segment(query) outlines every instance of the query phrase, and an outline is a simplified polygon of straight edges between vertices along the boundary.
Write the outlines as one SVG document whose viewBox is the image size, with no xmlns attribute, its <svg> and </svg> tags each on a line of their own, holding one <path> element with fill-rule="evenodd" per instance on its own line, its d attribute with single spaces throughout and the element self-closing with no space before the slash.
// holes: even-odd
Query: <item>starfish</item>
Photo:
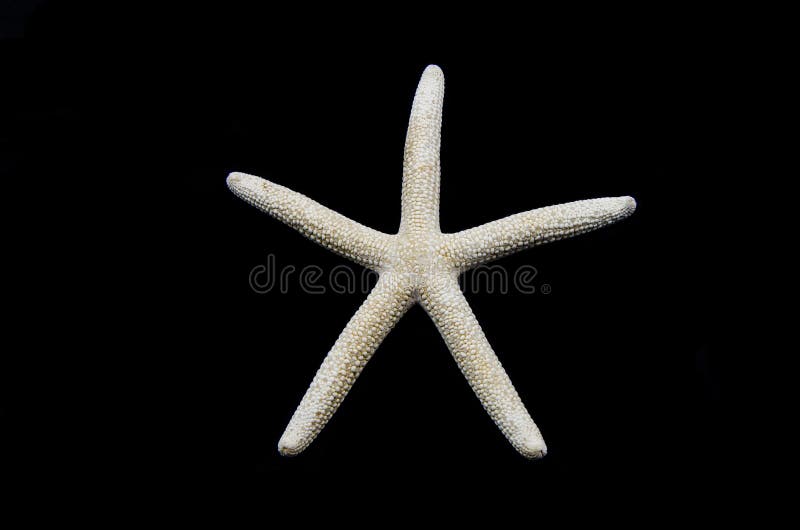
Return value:
<svg viewBox="0 0 800 530">
<path fill-rule="evenodd" d="M 409 308 L 418 302 L 434 322 L 456 362 L 487 412 L 514 448 L 526 458 L 542 458 L 547 452 L 544 440 L 489 343 L 458 284 L 459 274 L 473 267 L 540 244 L 584 233 L 628 217 L 637 207 L 632 197 L 590 199 L 531 210 L 455 233 L 441 233 L 439 221 L 440 149 L 444 77 L 440 67 L 431 64 L 424 70 L 413 100 L 404 152 L 400 226 L 397 234 L 388 234 L 366 227 L 288 188 L 248 174 L 233 172 L 226 181 L 233 194 L 290 226 L 325 247 L 379 274 L 378 282 L 341 333 L 324 360 L 279 441 L 278 450 L 283 456 L 296 455 L 307 448 L 328 422 L 381 342 Z"/>
</svg>

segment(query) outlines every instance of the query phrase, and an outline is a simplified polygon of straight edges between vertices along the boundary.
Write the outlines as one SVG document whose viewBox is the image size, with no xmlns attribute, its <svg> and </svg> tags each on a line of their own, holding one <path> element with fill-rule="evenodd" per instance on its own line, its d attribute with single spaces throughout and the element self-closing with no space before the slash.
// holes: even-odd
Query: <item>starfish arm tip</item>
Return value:
<svg viewBox="0 0 800 530">
<path fill-rule="evenodd" d="M 637 202 L 633 197 L 629 196 L 624 196 L 619 198 L 621 201 L 621 209 L 626 216 L 632 214 L 636 210 L 637 206 Z"/>
<path fill-rule="evenodd" d="M 435 64 L 429 64 L 425 69 L 423 73 L 424 74 L 426 73 L 441 74 L 443 73 L 441 67 Z"/>
<path fill-rule="evenodd" d="M 526 458 L 532 460 L 538 460 L 547 455 L 547 448 L 542 438 L 539 437 L 535 439 L 526 440 L 523 445 L 519 448 L 519 452 Z"/>
<path fill-rule="evenodd" d="M 257 177 L 240 172 L 230 172 L 226 179 L 226 184 L 231 191 L 238 196 L 251 184 L 253 179 L 257 179 Z"/>
<path fill-rule="evenodd" d="M 303 449 L 299 441 L 291 437 L 284 434 L 279 441 L 278 446 L 278 451 L 280 455 L 289 457 L 298 455 Z"/>
</svg>

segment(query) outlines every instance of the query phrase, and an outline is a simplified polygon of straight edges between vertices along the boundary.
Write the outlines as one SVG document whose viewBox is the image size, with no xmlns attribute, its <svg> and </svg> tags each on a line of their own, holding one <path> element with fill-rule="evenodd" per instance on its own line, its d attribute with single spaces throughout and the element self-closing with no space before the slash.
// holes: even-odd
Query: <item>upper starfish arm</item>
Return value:
<svg viewBox="0 0 800 530">
<path fill-rule="evenodd" d="M 623 219 L 632 214 L 636 207 L 635 199 L 627 197 L 619 197 L 584 200 L 536 209 L 514 215 L 473 228 L 456 233 L 443 235 L 443 241 L 439 251 L 458 269 L 463 270 L 479 265 L 536 245 L 584 233 Z"/>
<path fill-rule="evenodd" d="M 539 430 L 528 413 L 508 376 L 487 340 L 477 320 L 459 287 L 456 278 L 444 278 L 430 282 L 421 293 L 421 303 L 436 325 L 463 374 L 493 420 L 514 447 L 526 458 L 542 458 L 546 453 L 546 447 Z"/>
<path fill-rule="evenodd" d="M 401 198 L 401 221 L 400 232 L 439 230 L 440 153 L 443 99 L 444 95 L 444 75 L 437 65 L 430 65 L 424 70 L 415 94 L 408 126 L 404 152 L 402 193 Z"/>
<path fill-rule="evenodd" d="M 367 227 L 344 216 L 295 191 L 258 177 L 242 173 L 231 173 L 226 181 L 233 193 L 247 202 L 297 230 L 310 239 L 331 250 L 359 264 L 372 269 L 378 269 L 383 265 L 392 236 Z"/>
<path fill-rule="evenodd" d="M 326 357 L 314 378 L 279 442 L 279 453 L 286 455 L 294 455 L 304 450 L 316 437 L 337 409 L 370 358 L 384 338 L 413 303 L 411 286 L 404 277 L 391 274 L 382 274 L 378 282 L 367 298 L 348 323 Z"/>
</svg>

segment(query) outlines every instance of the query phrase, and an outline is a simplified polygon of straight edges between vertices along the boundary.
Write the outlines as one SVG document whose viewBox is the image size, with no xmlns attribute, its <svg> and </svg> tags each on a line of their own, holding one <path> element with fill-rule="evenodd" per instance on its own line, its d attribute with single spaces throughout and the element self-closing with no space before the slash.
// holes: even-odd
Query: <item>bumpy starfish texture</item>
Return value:
<svg viewBox="0 0 800 530">
<path fill-rule="evenodd" d="M 458 365 L 487 412 L 513 446 L 526 458 L 540 458 L 546 454 L 546 444 L 485 336 L 457 283 L 457 276 L 465 270 L 536 245 L 590 231 L 629 216 L 637 206 L 631 196 L 585 200 L 527 211 L 457 233 L 442 234 L 439 224 L 440 164 L 439 158 L 444 79 L 441 69 L 433 64 L 424 70 L 413 102 L 404 151 L 400 228 L 397 234 L 385 234 L 355 222 L 298 193 L 258 177 L 240 173 L 231 173 L 226 182 L 235 195 L 292 227 L 327 248 L 380 274 L 377 284 L 343 330 L 323 362 L 279 442 L 278 449 L 282 455 L 296 455 L 308 447 L 330 419 L 383 339 L 412 305 L 419 302 L 433 320 Z"/>
</svg>

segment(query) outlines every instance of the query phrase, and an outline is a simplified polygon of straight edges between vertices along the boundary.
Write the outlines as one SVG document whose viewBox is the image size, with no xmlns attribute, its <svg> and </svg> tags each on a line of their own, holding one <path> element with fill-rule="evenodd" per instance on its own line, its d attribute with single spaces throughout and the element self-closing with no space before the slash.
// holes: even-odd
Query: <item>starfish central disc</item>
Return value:
<svg viewBox="0 0 800 530">
<path fill-rule="evenodd" d="M 447 261 L 441 253 L 441 241 L 434 234 L 427 238 L 398 235 L 396 243 L 390 250 L 386 271 L 408 278 L 414 289 L 418 291 L 433 277 L 444 275 L 449 276 L 457 274 L 457 270 L 451 263 Z"/>
</svg>

